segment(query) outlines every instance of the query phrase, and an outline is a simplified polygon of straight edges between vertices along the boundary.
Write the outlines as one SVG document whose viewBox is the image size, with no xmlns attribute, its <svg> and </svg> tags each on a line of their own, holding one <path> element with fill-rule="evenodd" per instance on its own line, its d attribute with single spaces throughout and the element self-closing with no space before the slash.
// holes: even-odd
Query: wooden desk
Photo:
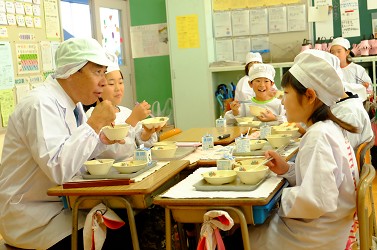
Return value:
<svg viewBox="0 0 377 250">
<path fill-rule="evenodd" d="M 165 207 L 166 240 L 166 249 L 171 250 L 172 244 L 170 235 L 171 229 L 171 216 L 172 214 L 176 222 L 181 223 L 194 223 L 199 224 L 203 223 L 203 216 L 208 210 L 218 209 L 227 211 L 233 219 L 235 223 L 239 223 L 241 227 L 244 249 L 249 250 L 250 246 L 248 234 L 248 224 L 254 224 L 252 208 L 254 206 L 267 205 L 277 192 L 283 187 L 285 181 L 283 178 L 280 183 L 275 188 L 271 194 L 266 198 L 212 198 L 208 199 L 202 198 L 169 198 L 158 196 L 154 199 L 154 203 L 163 207 Z M 182 233 L 180 233 L 181 237 Z"/>
<path fill-rule="evenodd" d="M 85 188 L 63 189 L 62 186 L 58 186 L 48 189 L 47 194 L 51 196 L 65 196 L 69 199 L 69 204 L 72 209 L 72 250 L 77 250 L 78 209 L 90 209 L 102 201 L 106 201 L 108 206 L 114 208 L 126 208 L 131 232 L 132 242 L 134 250 L 140 250 L 134 216 L 134 209 L 144 209 L 152 205 L 154 197 L 167 189 L 179 181 L 179 172 L 189 165 L 189 161 L 180 160 L 178 161 L 173 161 L 158 170 L 139 182 L 133 183 L 129 185 L 119 186 L 110 186 Z"/>
<path fill-rule="evenodd" d="M 240 133 L 244 134 L 248 131 L 249 127 L 229 126 L 231 127 L 219 128 L 214 127 L 206 128 L 193 128 L 183 131 L 180 133 L 166 139 L 166 141 L 189 142 L 201 142 L 204 135 L 209 134 L 213 135 L 214 139 L 214 145 L 227 145 L 233 142 L 238 137 L 242 134 Z M 220 140 L 219 141 L 218 136 L 224 134 L 230 134 L 230 137 Z"/>
</svg>

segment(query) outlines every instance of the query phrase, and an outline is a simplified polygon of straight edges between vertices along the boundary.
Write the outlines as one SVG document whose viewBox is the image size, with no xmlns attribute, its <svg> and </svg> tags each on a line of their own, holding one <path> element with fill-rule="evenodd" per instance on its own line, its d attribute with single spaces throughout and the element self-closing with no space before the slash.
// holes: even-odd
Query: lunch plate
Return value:
<svg viewBox="0 0 377 250">
<path fill-rule="evenodd" d="M 238 177 L 232 182 L 226 184 L 220 185 L 214 185 L 209 183 L 204 179 L 201 180 L 193 185 L 197 191 L 251 191 L 256 189 L 268 176 L 267 176 L 255 185 L 250 185 L 242 183 Z"/>
<path fill-rule="evenodd" d="M 162 161 L 167 161 L 178 160 L 183 158 L 194 152 L 197 148 L 198 147 L 178 147 L 173 157 L 169 158 L 160 158 L 154 155 L 152 156 L 153 160 Z"/>
<path fill-rule="evenodd" d="M 155 161 L 153 161 L 151 162 L 143 168 L 136 172 L 128 174 L 123 174 L 119 173 L 116 169 L 112 167 L 107 175 L 92 175 L 87 172 L 82 175 L 83 179 L 124 179 L 133 178 L 156 166 L 157 162 Z"/>
</svg>

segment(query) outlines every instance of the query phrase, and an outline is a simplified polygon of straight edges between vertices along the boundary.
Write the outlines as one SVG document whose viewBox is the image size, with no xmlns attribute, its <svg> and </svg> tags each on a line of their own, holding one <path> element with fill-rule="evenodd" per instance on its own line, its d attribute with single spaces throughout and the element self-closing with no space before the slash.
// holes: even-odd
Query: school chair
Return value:
<svg viewBox="0 0 377 250">
<path fill-rule="evenodd" d="M 166 139 L 182 132 L 182 130 L 178 128 L 176 128 L 160 133 L 159 136 L 159 141 L 162 141 Z"/>
<path fill-rule="evenodd" d="M 374 139 L 373 137 L 370 141 L 360 144 L 357 150 L 356 155 L 356 159 L 358 167 L 359 173 L 361 172 L 361 168 L 365 163 L 370 164 L 371 164 L 371 155 L 370 150 L 374 145 Z"/>
<path fill-rule="evenodd" d="M 374 179 L 376 174 L 374 167 L 370 164 L 363 164 L 362 170 L 357 188 L 357 215 L 359 223 L 359 250 L 367 250 L 372 249 L 373 243 L 373 237 L 377 236 L 375 213 L 372 188 Z"/>
</svg>

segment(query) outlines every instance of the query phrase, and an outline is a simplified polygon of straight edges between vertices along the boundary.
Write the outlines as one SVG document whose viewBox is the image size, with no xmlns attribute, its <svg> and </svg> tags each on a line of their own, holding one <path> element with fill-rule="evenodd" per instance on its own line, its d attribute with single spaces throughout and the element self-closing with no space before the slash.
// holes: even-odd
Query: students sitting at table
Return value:
<svg viewBox="0 0 377 250">
<path fill-rule="evenodd" d="M 269 122 L 276 121 L 281 123 L 286 121 L 284 106 L 282 105 L 281 100 L 271 95 L 270 92 L 271 89 L 274 85 L 275 69 L 271 65 L 267 64 L 254 64 L 249 71 L 249 85 L 254 91 L 256 97 L 252 97 L 250 101 L 245 103 L 241 103 L 235 99 L 230 105 L 231 109 L 225 113 L 225 118 L 228 124 L 231 124 L 235 122 L 235 118 L 248 116 L 252 117 L 253 116 L 250 112 L 249 106 L 261 107 L 265 109 L 259 116 L 256 116 L 257 119 L 264 122 Z"/>
<path fill-rule="evenodd" d="M 136 148 L 142 144 L 146 147 L 150 147 L 158 140 L 156 132 L 160 132 L 161 128 L 154 129 L 156 128 L 149 129 L 142 125 L 140 121 L 146 118 L 151 114 L 150 105 L 148 102 L 144 101 L 135 105 L 135 106 L 132 110 L 123 106 L 118 106 L 122 101 L 124 93 L 124 80 L 118 64 L 118 58 L 114 53 L 107 52 L 108 57 L 111 59 L 112 63 L 107 69 L 106 74 L 106 78 L 107 84 L 103 87 L 102 98 L 105 100 L 109 100 L 117 108 L 115 109 L 116 115 L 115 124 L 130 124 L 131 126 L 125 139 L 126 143 L 124 144 L 117 144 L 113 145 L 100 155 L 101 158 L 110 158 L 119 161 L 132 157 Z M 86 113 L 88 118 L 90 117 L 95 107 L 91 107 Z"/>
<path fill-rule="evenodd" d="M 342 97 L 343 91 L 342 81 L 333 66 L 339 59 L 323 50 L 321 58 L 309 50 L 296 56 L 294 64 L 283 77 L 282 84 L 284 91 L 283 101 L 289 122 L 302 122 L 306 124 L 306 132 L 301 139 L 295 163 L 288 162 L 275 151 L 267 151 L 265 156 L 274 158 L 267 164 L 271 171 L 287 179 L 290 185 L 283 190 L 280 208 L 267 223 L 260 226 L 249 226 L 249 232 L 251 249 L 265 249 L 269 250 L 282 249 L 298 250 L 305 249 L 346 249 L 350 231 L 356 210 L 356 187 L 359 178 L 355 156 L 348 140 L 344 137 L 343 130 L 357 133 L 357 128 L 335 117 L 329 108 Z"/>
<path fill-rule="evenodd" d="M 44 84 L 34 89 L 23 99 L 18 103 L 14 111 L 9 118 L 9 122 L 5 137 L 0 169 L 0 233 L 7 244 L 20 248 L 31 249 L 70 249 L 71 244 L 72 220 L 71 210 L 64 208 L 63 203 L 58 197 L 47 196 L 47 189 L 71 180 L 74 176 L 80 172 L 84 162 L 95 157 L 107 149 L 108 145 L 125 141 L 111 141 L 101 132 L 101 128 L 111 124 L 116 117 L 113 104 L 106 100 L 97 104 L 90 118 L 86 119 L 82 104 L 90 104 L 98 101 L 106 82 L 105 75 L 106 69 L 111 63 L 107 58 L 105 51 L 95 39 L 72 38 L 61 43 L 56 52 L 56 71 L 47 77 Z M 81 210 L 79 216 L 79 228 L 83 227 L 85 215 Z M 112 240 L 104 242 L 113 250 L 118 242 Z M 112 232 L 108 232 L 109 238 Z"/>
</svg>

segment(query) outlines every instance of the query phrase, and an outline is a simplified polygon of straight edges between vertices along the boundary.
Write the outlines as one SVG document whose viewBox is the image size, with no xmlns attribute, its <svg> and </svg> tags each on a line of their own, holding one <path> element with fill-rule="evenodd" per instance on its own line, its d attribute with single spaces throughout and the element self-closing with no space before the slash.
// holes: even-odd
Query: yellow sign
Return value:
<svg viewBox="0 0 377 250">
<path fill-rule="evenodd" d="M 239 9 L 254 8 L 259 7 L 263 7 L 279 5 L 283 5 L 297 3 L 301 3 L 301 0 L 213 0 L 213 10 L 216 11 L 230 10 Z"/>
<path fill-rule="evenodd" d="M 200 46 L 199 28 L 198 19 L 198 15 L 187 15 L 185 16 L 177 16 L 176 19 L 176 27 L 178 44 L 178 48 L 199 48 Z"/>
</svg>

